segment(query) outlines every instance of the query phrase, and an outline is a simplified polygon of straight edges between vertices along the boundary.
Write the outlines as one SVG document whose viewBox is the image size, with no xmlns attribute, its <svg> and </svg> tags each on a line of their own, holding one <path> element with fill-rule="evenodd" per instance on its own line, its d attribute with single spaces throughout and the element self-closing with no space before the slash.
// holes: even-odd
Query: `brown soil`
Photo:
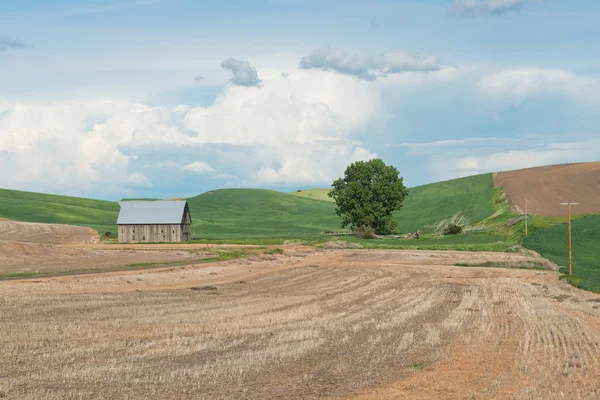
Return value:
<svg viewBox="0 0 600 400">
<path fill-rule="evenodd" d="M 216 255 L 207 251 L 206 246 L 192 248 L 137 246 L 117 246 L 100 244 L 98 235 L 93 229 L 75 226 L 17 222 L 5 220 L 0 222 L 0 275 L 26 273 L 51 274 L 70 273 L 80 271 L 102 270 L 127 266 L 133 264 L 145 264 L 197 260 Z"/>
<path fill-rule="evenodd" d="M 498 173 L 494 174 L 494 186 L 502 186 L 508 198 L 518 211 L 525 212 L 525 199 L 528 198 L 528 212 L 534 215 L 557 216 L 563 216 L 567 214 L 567 208 L 559 204 L 566 202 L 577 202 L 581 204 L 572 208 L 574 215 L 594 213 L 600 213 L 600 162 L 591 162 L 548 166 Z"/>
<path fill-rule="evenodd" d="M 284 255 L 266 255 L 226 262 L 149 270 L 0 282 L 0 397 L 25 399 L 100 398 L 254 399 L 346 398 L 367 399 L 572 399 L 597 399 L 600 395 L 600 296 L 577 290 L 561 281 L 553 271 L 452 267 L 454 263 L 509 262 L 531 262 L 538 258 L 519 254 L 419 251 L 324 250 L 286 246 Z"/>
<path fill-rule="evenodd" d="M 91 228 L 68 225 L 19 222 L 2 219 L 0 219 L 0 240 L 37 243 L 46 244 L 72 244 L 95 243 L 99 243 L 99 234 Z"/>
</svg>

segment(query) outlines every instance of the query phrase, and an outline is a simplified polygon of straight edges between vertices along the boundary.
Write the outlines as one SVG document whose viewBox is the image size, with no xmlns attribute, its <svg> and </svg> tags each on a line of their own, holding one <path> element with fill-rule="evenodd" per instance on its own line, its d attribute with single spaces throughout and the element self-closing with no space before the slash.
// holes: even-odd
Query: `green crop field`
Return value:
<svg viewBox="0 0 600 400">
<path fill-rule="evenodd" d="M 37 193 L 12 190 L 0 189 L 0 217 L 26 222 L 55 223 L 88 226 L 102 233 L 107 231 L 116 232 L 116 223 L 119 210 L 119 205 L 115 202 Z"/>
<path fill-rule="evenodd" d="M 188 199 L 193 221 L 192 236 L 193 240 L 242 242 L 271 240 L 278 241 L 289 239 L 316 240 L 323 239 L 322 231 L 342 231 L 339 218 L 335 213 L 335 205 L 326 195 L 329 189 L 313 189 L 302 192 L 285 193 L 258 189 L 223 189 L 202 194 Z M 403 232 L 413 231 L 461 212 L 473 223 L 483 220 L 495 212 L 493 201 L 499 190 L 492 188 L 492 177 L 488 174 L 413 188 L 401 212 L 396 214 Z M 71 224 L 89 226 L 100 232 L 115 231 L 119 207 L 115 202 L 6 190 L 1 190 L 0 195 L 0 217 L 21 221 Z M 430 238 L 422 241 L 422 245 L 439 246 L 483 246 L 484 236 L 464 234 L 456 238 Z M 397 240 L 386 242 L 385 246 L 406 246 L 406 241 Z M 497 232 L 492 232 L 489 240 L 496 242 L 498 238 Z M 329 199 L 324 201 L 316 198 Z"/>
<path fill-rule="evenodd" d="M 193 220 L 192 229 L 192 235 L 194 239 L 243 241 L 271 239 L 318 239 L 321 232 L 329 230 L 340 231 L 340 220 L 334 211 L 334 205 L 328 202 L 309 199 L 269 190 L 249 189 L 223 189 L 206 193 L 187 199 Z"/>
<path fill-rule="evenodd" d="M 288 193 L 297 196 L 314 199 L 318 200 L 322 200 L 331 202 L 335 202 L 332 198 L 327 195 L 332 188 L 314 188 L 310 189 L 292 192 Z"/>
<path fill-rule="evenodd" d="M 472 224 L 483 220 L 495 213 L 494 202 L 501 190 L 493 187 L 493 179 L 492 174 L 484 174 L 411 188 L 409 196 L 405 200 L 403 208 L 395 215 L 399 222 L 401 231 L 406 232 L 413 232 L 444 219 L 450 218 L 460 212 Z"/>
<path fill-rule="evenodd" d="M 579 217 L 572 222 L 573 251 L 573 277 L 569 280 L 575 285 L 585 289 L 600 293 L 600 215 Z M 524 239 L 523 243 L 525 247 L 536 251 L 546 258 L 561 266 L 561 273 L 568 273 L 568 223 L 562 223 L 543 229 L 539 229 Z"/>
</svg>

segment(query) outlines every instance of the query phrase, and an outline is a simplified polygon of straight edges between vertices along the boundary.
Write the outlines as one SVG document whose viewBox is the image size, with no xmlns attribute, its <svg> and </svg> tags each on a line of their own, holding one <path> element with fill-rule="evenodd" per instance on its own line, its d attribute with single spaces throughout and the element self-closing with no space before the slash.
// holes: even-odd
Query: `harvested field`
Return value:
<svg viewBox="0 0 600 400">
<path fill-rule="evenodd" d="M 548 216 L 565 216 L 567 211 L 565 207 L 559 205 L 559 203 L 571 201 L 582 203 L 573 208 L 573 214 L 577 215 L 582 214 L 600 213 L 600 162 L 591 162 L 548 166 L 498 173 L 494 174 L 494 186 L 502 186 L 510 202 L 521 212 L 525 212 L 525 199 L 529 198 L 528 208 L 529 214 Z"/>
<path fill-rule="evenodd" d="M 415 251 L 325 250 L 298 247 L 287 248 L 284 255 L 267 255 L 227 262 L 153 270 L 0 282 L 0 397 L 24 399 L 157 398 L 197 399 L 332 398 L 383 399 L 392 398 L 443 399 L 484 398 L 537 399 L 597 399 L 600 395 L 600 296 L 578 290 L 558 280 L 558 274 L 550 271 L 452 267 L 454 263 L 531 262 L 537 258 L 518 254 Z"/>
<path fill-rule="evenodd" d="M 14 276 L 14 274 L 55 274 L 96 270 L 122 267 L 134 264 L 148 264 L 170 262 L 176 262 L 180 260 L 197 260 L 216 255 L 199 247 L 187 249 L 169 248 L 131 248 L 106 245 L 98 243 L 98 236 L 96 232 L 89 228 L 66 225 L 41 224 L 6 221 L 0 221 L 0 276 Z"/>
<path fill-rule="evenodd" d="M 95 243 L 99 243 L 99 236 L 97 232 L 90 228 L 68 225 L 19 222 L 0 219 L 0 240 L 26 242 L 48 244 L 72 244 Z"/>
</svg>

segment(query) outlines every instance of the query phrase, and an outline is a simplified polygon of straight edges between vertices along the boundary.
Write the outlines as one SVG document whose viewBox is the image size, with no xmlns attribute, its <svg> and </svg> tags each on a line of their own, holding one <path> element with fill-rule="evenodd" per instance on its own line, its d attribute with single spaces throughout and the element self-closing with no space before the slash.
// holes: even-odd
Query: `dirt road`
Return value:
<svg viewBox="0 0 600 400">
<path fill-rule="evenodd" d="M 296 247 L 282 255 L 157 270 L 0 282 L 0 396 L 23 399 L 101 398 L 254 399 L 274 398 L 435 399 L 597 399 L 600 395 L 600 297 L 568 286 L 552 271 L 452 267 L 454 263 L 496 261 L 527 262 L 532 258 L 517 254 L 414 251 L 323 250 Z"/>
</svg>

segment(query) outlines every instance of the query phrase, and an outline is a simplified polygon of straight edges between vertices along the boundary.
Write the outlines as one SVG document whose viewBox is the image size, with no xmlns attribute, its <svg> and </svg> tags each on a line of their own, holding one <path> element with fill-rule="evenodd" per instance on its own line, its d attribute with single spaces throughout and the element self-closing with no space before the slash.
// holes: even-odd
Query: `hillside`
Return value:
<svg viewBox="0 0 600 400">
<path fill-rule="evenodd" d="M 493 187 L 492 174 L 480 175 L 440 182 L 412 188 L 400 212 L 395 214 L 400 224 L 401 232 L 413 232 L 419 229 L 423 229 L 427 226 L 461 213 L 472 224 L 481 221 L 495 213 L 494 202 L 499 196 L 499 190 Z"/>
<path fill-rule="evenodd" d="M 314 189 L 309 189 L 298 191 L 288 193 L 290 194 L 302 197 L 325 201 L 334 202 L 332 198 L 327 195 L 331 189 L 329 188 L 312 188 Z"/>
<path fill-rule="evenodd" d="M 12 190 L 0 189 L 0 216 L 11 220 L 27 222 L 54 223 L 87 226 L 92 228 L 101 233 L 108 231 L 116 233 L 116 222 L 120 206 L 114 202 L 73 197 Z"/>
<path fill-rule="evenodd" d="M 600 215 L 581 217 L 575 219 L 572 224 L 573 248 L 573 283 L 585 289 L 600 292 L 600 248 L 597 243 L 600 238 Z M 526 247 L 536 251 L 562 267 L 561 272 L 568 273 L 568 223 L 564 223 L 544 229 L 539 229 L 524 239 L 523 243 Z"/>
<path fill-rule="evenodd" d="M 502 186 L 510 202 L 523 213 L 525 209 L 525 199 L 528 198 L 528 212 L 535 215 L 550 216 L 564 216 L 568 210 L 559 203 L 571 201 L 581 203 L 572 209 L 575 215 L 600 213 L 600 162 L 592 162 L 590 163 L 583 163 L 556 165 L 496 173 L 494 177 L 494 183 L 495 187 Z"/>
<path fill-rule="evenodd" d="M 318 239 L 323 231 L 340 231 L 340 220 L 335 213 L 335 206 L 326 194 L 329 189 L 315 189 L 289 194 L 274 191 L 255 189 L 223 189 L 202 194 L 188 199 L 193 221 L 192 234 L 193 239 L 242 241 L 261 239 Z M 413 232 L 444 219 L 449 218 L 460 212 L 472 223 L 482 220 L 494 213 L 493 202 L 499 190 L 493 188 L 492 175 L 488 174 L 432 184 L 413 188 L 401 212 L 396 214 L 403 232 Z M 0 189 L 0 216 L 18 221 L 68 224 L 88 226 L 102 233 L 109 231 L 115 232 L 119 206 L 114 202 Z M 328 201 L 314 199 L 325 197 Z"/>
<path fill-rule="evenodd" d="M 309 199 L 269 190 L 249 189 L 220 189 L 187 199 L 192 217 L 192 238 L 197 239 L 235 240 L 270 239 L 280 238 L 289 239 L 316 239 L 322 231 L 340 230 L 340 220 L 334 212 L 334 205 L 328 202 Z"/>
</svg>

